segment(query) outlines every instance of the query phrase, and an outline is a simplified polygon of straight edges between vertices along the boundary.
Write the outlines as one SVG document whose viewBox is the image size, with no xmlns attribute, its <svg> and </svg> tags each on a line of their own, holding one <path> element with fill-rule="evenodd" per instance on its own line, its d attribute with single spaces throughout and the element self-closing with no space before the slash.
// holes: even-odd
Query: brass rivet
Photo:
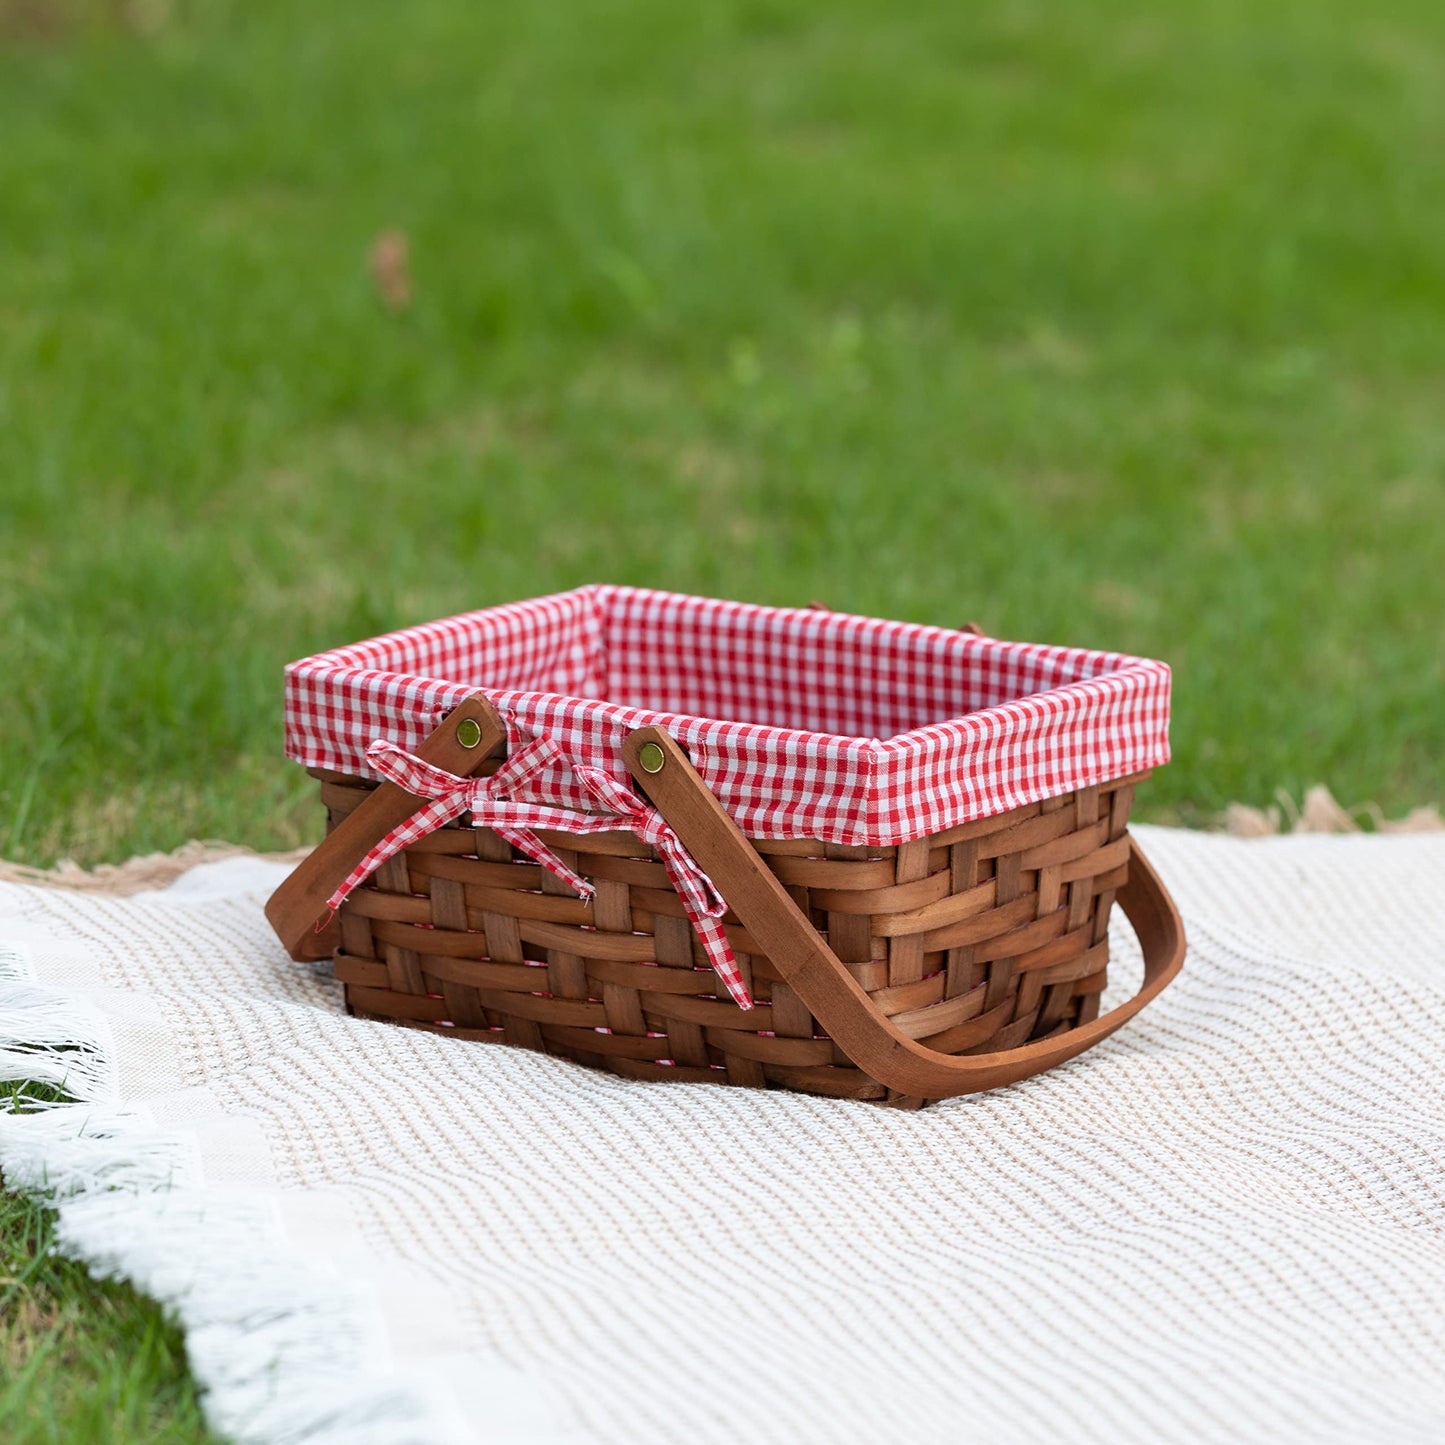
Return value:
<svg viewBox="0 0 1445 1445">
<path fill-rule="evenodd" d="M 461 746 L 468 749 L 474 748 L 479 745 L 482 735 L 480 724 L 474 718 L 464 718 L 458 725 L 456 732 L 456 739 Z"/>
<path fill-rule="evenodd" d="M 661 746 L 654 742 L 647 742 L 639 749 L 638 762 L 643 771 L 649 774 L 658 774 L 665 765 L 665 754 Z"/>
</svg>

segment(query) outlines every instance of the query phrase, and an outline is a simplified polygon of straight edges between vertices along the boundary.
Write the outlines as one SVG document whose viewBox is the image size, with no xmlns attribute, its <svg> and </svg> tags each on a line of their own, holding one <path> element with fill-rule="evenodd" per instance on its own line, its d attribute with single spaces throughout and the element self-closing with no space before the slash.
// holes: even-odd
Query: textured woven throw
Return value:
<svg viewBox="0 0 1445 1445">
<path fill-rule="evenodd" d="M 177 1312 L 213 1424 L 240 1441 L 405 1442 L 818 1445 L 830 1442 L 1433 1441 L 1445 1432 L 1445 835 L 1244 840 L 1145 828 L 1137 831 L 1179 900 L 1192 940 L 1184 975 L 1139 1020 L 1077 1061 L 1018 1086 L 909 1113 L 775 1092 L 628 1082 L 537 1055 L 345 1018 L 325 967 L 290 964 L 266 928 L 260 905 L 285 868 L 250 858 L 204 864 L 163 890 L 123 898 L 0 884 L 0 1074 L 58 1082 L 81 1103 L 0 1119 L 0 1163 L 8 1184 L 59 1200 L 61 1247 L 105 1273 L 124 1275 Z M 1137 976 L 1137 954 L 1120 931 L 1115 996 Z"/>
</svg>

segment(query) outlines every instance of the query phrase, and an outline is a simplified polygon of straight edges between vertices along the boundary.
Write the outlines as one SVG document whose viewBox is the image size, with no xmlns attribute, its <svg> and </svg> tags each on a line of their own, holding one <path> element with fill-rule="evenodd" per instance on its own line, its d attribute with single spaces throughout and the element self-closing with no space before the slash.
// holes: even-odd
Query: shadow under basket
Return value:
<svg viewBox="0 0 1445 1445">
<path fill-rule="evenodd" d="M 635 1079 L 779 1086 L 826 1095 L 917 1106 L 930 1096 L 893 1089 L 861 1068 L 834 1042 L 770 957 L 768 948 L 730 911 L 723 924 L 757 1005 L 745 1011 L 724 994 L 656 852 L 630 832 L 538 834 L 597 889 L 589 904 L 489 828 L 471 827 L 465 819 L 424 837 L 387 861 L 341 906 L 334 969 L 352 1014 L 539 1050 Z M 889 848 L 751 839 L 752 849 L 883 1020 L 930 1053 L 979 1059 L 1036 1043 L 1062 1045 L 1097 1018 L 1106 980 L 1110 908 L 1139 863 L 1125 825 L 1141 773 Z M 330 832 L 366 799 L 375 785 L 318 771 Z M 1058 1047 L 1041 1050 L 1028 1074 L 1057 1061 Z"/>
</svg>

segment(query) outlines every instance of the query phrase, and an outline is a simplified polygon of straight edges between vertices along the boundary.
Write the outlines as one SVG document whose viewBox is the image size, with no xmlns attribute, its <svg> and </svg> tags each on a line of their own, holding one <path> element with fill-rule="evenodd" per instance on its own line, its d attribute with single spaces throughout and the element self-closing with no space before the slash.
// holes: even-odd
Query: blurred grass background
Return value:
<svg viewBox="0 0 1445 1445">
<path fill-rule="evenodd" d="M 1144 815 L 1201 822 L 1232 798 L 1258 803 L 1316 781 L 1395 810 L 1445 795 L 1441 704 L 1445 466 L 1445 17 L 1438 5 L 1250 4 L 901 7 L 880 0 L 467 4 L 53 4 L 0 0 L 0 606 L 3 610 L 0 857 L 100 861 L 208 835 L 275 847 L 314 838 L 319 822 L 279 750 L 280 669 L 286 659 L 402 624 L 598 578 L 834 607 L 1158 655 L 1176 666 L 1176 758 L 1140 799 Z M 389 309 L 367 271 L 368 248 L 392 228 L 409 240 L 412 303 Z"/>
<path fill-rule="evenodd" d="M 819 0 L 535 0 L 516 6 L 202 0 L 0 0 L 0 857 L 98 862 L 210 835 L 275 848 L 319 835 L 305 779 L 280 757 L 280 667 L 289 658 L 422 619 L 601 579 L 954 624 L 974 618 L 995 634 L 1155 654 L 1176 667 L 1175 760 L 1140 797 L 1143 816 L 1204 823 L 1232 798 L 1259 804 L 1317 781 L 1395 812 L 1445 798 L 1445 248 L 1445 13 L 1435 0 L 1048 5 L 1022 0 L 944 7 Z M 2 1337 L 11 1439 L 196 1438 L 194 1402 L 163 1358 L 131 1386 L 137 1332 L 83 1276 L 27 1271 L 27 1323 Z M 33 1261 L 40 1215 L 11 1199 L 2 1226 L 13 1255 Z M 379 288 L 367 259 L 383 233 L 404 235 L 409 259 Z M 159 1415 L 104 1410 L 152 1390 Z"/>
</svg>

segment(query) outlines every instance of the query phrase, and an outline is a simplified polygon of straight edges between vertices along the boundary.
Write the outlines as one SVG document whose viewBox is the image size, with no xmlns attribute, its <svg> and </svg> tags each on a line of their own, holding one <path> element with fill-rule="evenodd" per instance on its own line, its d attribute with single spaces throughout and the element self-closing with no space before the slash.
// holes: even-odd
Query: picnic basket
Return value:
<svg viewBox="0 0 1445 1445">
<path fill-rule="evenodd" d="M 297 960 L 329 958 L 353 1014 L 544 1051 L 636 1079 L 769 1085 L 906 1106 L 1011 1083 L 1076 1055 L 1113 1031 L 1159 993 L 1180 969 L 1185 945 L 1177 909 L 1126 829 L 1134 787 L 1168 756 L 1169 669 L 1160 662 L 803 608 L 779 609 L 623 587 L 594 586 L 420 626 L 300 661 L 287 668 L 286 750 L 319 780 L 329 833 L 266 906 L 279 938 Z M 1132 998 L 1101 1016 L 1111 906 L 1118 899 L 1144 952 L 1143 984 Z"/>
</svg>

